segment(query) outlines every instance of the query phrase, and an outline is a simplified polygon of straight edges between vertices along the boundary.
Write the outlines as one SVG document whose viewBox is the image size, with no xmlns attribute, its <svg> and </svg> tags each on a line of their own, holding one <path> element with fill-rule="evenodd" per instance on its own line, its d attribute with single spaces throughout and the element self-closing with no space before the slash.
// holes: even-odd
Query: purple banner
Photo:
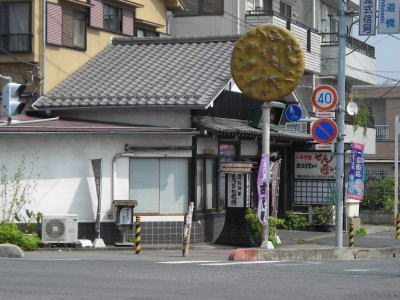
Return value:
<svg viewBox="0 0 400 300">
<path fill-rule="evenodd" d="M 362 201 L 364 197 L 364 179 L 365 181 L 364 174 L 364 145 L 355 143 L 352 143 L 352 148 L 350 162 L 349 171 L 348 184 L 346 196 L 346 199 L 352 199 Z"/>
<path fill-rule="evenodd" d="M 259 168 L 257 181 L 258 201 L 258 216 L 260 221 L 262 225 L 266 225 L 268 222 L 268 209 L 269 202 L 268 204 L 269 190 L 269 179 L 270 175 L 269 168 L 269 154 L 263 154 L 261 159 Z"/>
</svg>

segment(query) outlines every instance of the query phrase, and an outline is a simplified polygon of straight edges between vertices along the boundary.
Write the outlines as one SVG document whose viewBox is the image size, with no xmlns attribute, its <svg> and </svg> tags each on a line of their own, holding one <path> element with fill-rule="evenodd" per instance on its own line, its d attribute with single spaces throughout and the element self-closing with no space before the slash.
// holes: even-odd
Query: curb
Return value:
<svg viewBox="0 0 400 300">
<path fill-rule="evenodd" d="M 24 257 L 24 253 L 21 248 L 16 245 L 10 244 L 0 244 L 0 257 L 13 258 L 22 258 Z"/>
<path fill-rule="evenodd" d="M 259 253 L 259 249 L 257 248 L 240 248 L 233 250 L 229 255 L 228 260 L 232 260 L 234 261 L 238 260 L 245 261 L 257 261 L 258 259 Z"/>
<path fill-rule="evenodd" d="M 276 249 L 272 250 L 252 248 L 240 248 L 233 251 L 229 254 L 229 260 L 246 260 L 250 261 L 254 260 L 263 261 L 273 261 L 296 260 L 341 260 L 364 259 L 380 259 L 400 257 L 400 247 L 375 248 L 342 248 L 298 249 Z"/>
<path fill-rule="evenodd" d="M 265 260 L 269 261 L 274 260 L 333 260 L 337 259 L 341 260 L 362 259 L 379 259 L 400 257 L 400 247 L 390 247 L 386 248 L 342 248 L 320 249 L 281 249 L 271 250 L 259 249 L 258 254 L 258 260 Z"/>
</svg>

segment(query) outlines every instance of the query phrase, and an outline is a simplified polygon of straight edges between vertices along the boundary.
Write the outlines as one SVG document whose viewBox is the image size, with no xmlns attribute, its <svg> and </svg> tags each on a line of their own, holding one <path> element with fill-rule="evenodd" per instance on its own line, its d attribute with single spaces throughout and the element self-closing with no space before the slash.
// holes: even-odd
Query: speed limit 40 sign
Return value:
<svg viewBox="0 0 400 300">
<path fill-rule="evenodd" d="M 323 85 L 318 87 L 313 91 L 312 98 L 312 104 L 320 111 L 327 111 L 331 110 L 337 105 L 338 99 L 338 94 L 336 90 L 332 87 L 327 85 Z"/>
</svg>

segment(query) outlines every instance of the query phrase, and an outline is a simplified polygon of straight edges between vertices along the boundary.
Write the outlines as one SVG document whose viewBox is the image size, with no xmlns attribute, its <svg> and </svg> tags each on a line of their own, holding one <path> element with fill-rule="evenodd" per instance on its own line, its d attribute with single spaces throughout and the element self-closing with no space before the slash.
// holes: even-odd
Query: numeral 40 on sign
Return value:
<svg viewBox="0 0 400 300">
<path fill-rule="evenodd" d="M 338 95 L 336 90 L 332 87 L 327 85 L 317 87 L 313 92 L 312 97 L 312 102 L 315 108 L 320 111 L 328 111 L 334 109 L 334 108 L 337 104 L 338 100 Z"/>
</svg>

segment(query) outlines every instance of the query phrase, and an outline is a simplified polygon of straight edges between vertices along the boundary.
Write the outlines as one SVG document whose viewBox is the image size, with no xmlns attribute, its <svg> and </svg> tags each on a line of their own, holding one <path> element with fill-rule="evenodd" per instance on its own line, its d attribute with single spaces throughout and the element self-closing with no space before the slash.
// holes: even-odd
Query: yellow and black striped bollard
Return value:
<svg viewBox="0 0 400 300">
<path fill-rule="evenodd" d="M 140 231 L 141 233 L 140 216 L 136 216 L 135 233 L 135 248 L 136 254 L 140 254 L 141 248 L 140 241 L 141 243 Z"/>
<path fill-rule="evenodd" d="M 400 213 L 398 213 L 396 219 L 396 234 L 395 238 L 398 239 L 400 239 Z"/>
<path fill-rule="evenodd" d="M 354 225 L 351 221 L 349 224 L 349 248 L 354 248 Z"/>
</svg>

